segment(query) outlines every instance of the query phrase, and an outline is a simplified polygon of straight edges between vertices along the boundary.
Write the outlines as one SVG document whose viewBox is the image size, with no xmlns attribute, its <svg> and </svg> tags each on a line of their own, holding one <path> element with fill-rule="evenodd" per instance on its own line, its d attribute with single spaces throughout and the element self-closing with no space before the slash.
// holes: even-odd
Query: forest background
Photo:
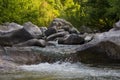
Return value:
<svg viewBox="0 0 120 80">
<path fill-rule="evenodd" d="M 81 26 L 86 26 L 92 29 L 93 30 L 105 31 L 110 29 L 113 25 L 113 23 L 114 23 L 120 19 L 120 1 L 118 0 L 0 0 L 0 24 L 7 22 L 15 22 L 21 24 L 25 23 L 26 22 L 30 21 L 35 24 L 39 26 L 48 26 L 53 19 L 56 18 L 62 18 L 67 20 L 71 22 L 76 28 L 80 29 Z"/>
</svg>

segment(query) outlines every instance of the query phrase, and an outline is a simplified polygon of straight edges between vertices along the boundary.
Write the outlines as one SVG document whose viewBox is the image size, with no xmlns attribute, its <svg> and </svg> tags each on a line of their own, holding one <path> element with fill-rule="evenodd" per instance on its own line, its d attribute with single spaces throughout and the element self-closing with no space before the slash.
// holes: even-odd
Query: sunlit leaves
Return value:
<svg viewBox="0 0 120 80">
<path fill-rule="evenodd" d="M 102 30 L 102 31 L 110 28 L 114 22 L 115 22 L 120 19 L 120 1 L 118 0 L 0 0 L 0 23 L 9 22 L 16 22 L 22 24 L 25 22 L 30 21 L 37 25 L 42 26 L 48 26 L 48 25 L 54 18 L 58 17 L 63 18 L 71 22 L 74 26 L 78 28 L 82 25 L 85 25 L 89 27 L 97 29 Z"/>
<path fill-rule="evenodd" d="M 65 17 L 63 18 L 71 17 L 73 14 L 75 17 L 76 10 L 78 6 L 79 8 L 79 4 L 76 5 L 73 0 L 0 0 L 0 20 L 1 24 L 3 22 L 16 22 L 22 24 L 25 22 L 30 21 L 31 21 L 36 24 L 40 26 L 47 26 L 51 20 L 52 21 L 54 18 L 59 17 Z"/>
</svg>

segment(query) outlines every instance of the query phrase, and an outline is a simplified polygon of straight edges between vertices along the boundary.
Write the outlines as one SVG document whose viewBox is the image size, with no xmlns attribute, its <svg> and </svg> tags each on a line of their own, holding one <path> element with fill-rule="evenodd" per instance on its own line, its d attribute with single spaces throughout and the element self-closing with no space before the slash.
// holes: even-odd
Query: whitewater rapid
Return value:
<svg viewBox="0 0 120 80">
<path fill-rule="evenodd" d="M 67 62 L 62 62 L 64 63 L 57 62 L 55 63 L 51 63 L 53 64 L 47 63 L 42 63 L 35 65 L 26 65 L 20 66 L 21 69 L 27 71 L 33 72 L 37 72 L 47 74 L 52 74 L 56 76 L 68 77 L 76 78 L 88 76 L 92 76 L 96 77 L 103 76 L 111 76 L 120 77 L 120 69 L 103 68 L 91 67 L 90 67 L 81 63 L 72 63 L 74 64 Z"/>
</svg>

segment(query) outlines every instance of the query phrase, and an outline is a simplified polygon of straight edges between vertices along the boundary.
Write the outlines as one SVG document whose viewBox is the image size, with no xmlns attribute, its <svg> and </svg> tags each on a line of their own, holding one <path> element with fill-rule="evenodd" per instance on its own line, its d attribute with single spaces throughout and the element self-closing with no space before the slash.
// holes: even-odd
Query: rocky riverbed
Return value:
<svg viewBox="0 0 120 80">
<path fill-rule="evenodd" d="M 5 23 L 1 25 L 0 26 L 0 46 L 1 44 L 0 51 L 0 68 L 1 70 L 5 70 L 13 68 L 13 69 L 17 67 L 18 66 L 26 64 L 28 65 L 31 64 L 36 64 L 46 62 L 53 63 L 57 61 L 64 62 L 72 62 L 70 63 L 80 62 L 90 64 L 120 64 L 120 28 L 120 21 L 116 23 L 115 22 L 115 27 L 109 31 L 101 33 L 95 33 L 87 34 L 89 33 L 81 34 L 72 24 L 65 20 L 57 18 L 58 19 L 54 19 L 48 27 L 49 28 L 43 27 L 39 28 L 39 27 L 35 25 L 30 22 L 24 23 L 26 24 L 21 25 L 14 23 Z"/>
</svg>

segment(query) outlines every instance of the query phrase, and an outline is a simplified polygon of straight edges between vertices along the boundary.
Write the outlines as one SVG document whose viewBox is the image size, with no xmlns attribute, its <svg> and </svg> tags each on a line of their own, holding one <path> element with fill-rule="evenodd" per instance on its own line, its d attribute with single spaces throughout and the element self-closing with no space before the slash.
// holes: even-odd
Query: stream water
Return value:
<svg viewBox="0 0 120 80">
<path fill-rule="evenodd" d="M 67 62 L 62 62 L 64 63 L 57 62 L 55 63 L 51 63 L 53 64 L 47 63 L 42 63 L 35 65 L 25 65 L 18 67 L 22 70 L 21 71 L 17 71 L 16 73 L 16 71 L 10 72 L 0 73 L 0 80 L 120 80 L 120 67 L 118 66 L 114 67 L 114 65 L 110 66 L 112 65 L 106 66 L 99 66 L 93 67 L 95 66 L 90 67 L 90 65 L 86 65 L 81 63 L 72 63 L 74 64 Z"/>
</svg>

